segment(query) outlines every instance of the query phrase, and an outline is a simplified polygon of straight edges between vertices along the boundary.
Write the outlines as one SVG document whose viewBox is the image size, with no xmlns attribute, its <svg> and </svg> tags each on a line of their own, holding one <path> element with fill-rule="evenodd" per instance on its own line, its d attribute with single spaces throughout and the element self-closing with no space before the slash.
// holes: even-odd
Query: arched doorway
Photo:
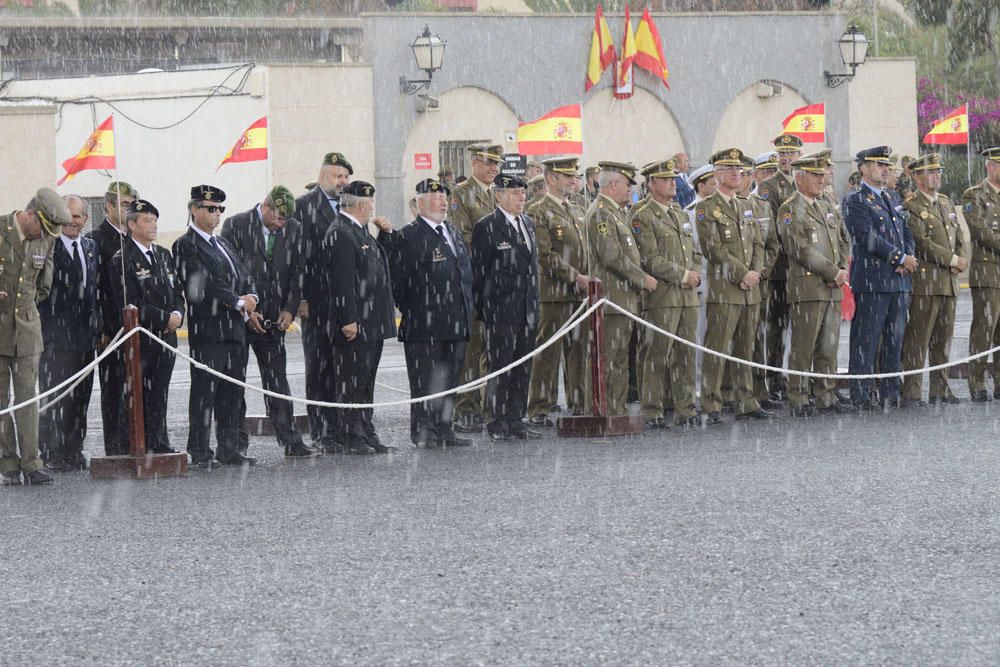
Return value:
<svg viewBox="0 0 1000 667">
<path fill-rule="evenodd" d="M 752 157 L 769 150 L 773 149 L 772 140 L 782 132 L 782 122 L 793 110 L 808 104 L 798 92 L 786 85 L 782 85 L 780 94 L 764 97 L 758 94 L 765 91 L 762 83 L 754 83 L 744 89 L 733 98 L 723 115 L 715 134 L 712 146 L 712 151 L 733 147 L 739 148 Z"/>
</svg>

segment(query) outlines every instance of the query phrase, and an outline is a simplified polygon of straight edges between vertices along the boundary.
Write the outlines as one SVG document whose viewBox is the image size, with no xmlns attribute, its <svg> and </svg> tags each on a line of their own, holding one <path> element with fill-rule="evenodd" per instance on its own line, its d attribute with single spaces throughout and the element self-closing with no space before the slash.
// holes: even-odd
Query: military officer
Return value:
<svg viewBox="0 0 1000 667">
<path fill-rule="evenodd" d="M 752 191 L 760 196 L 758 189 L 761 183 L 775 176 L 778 170 L 777 153 L 774 151 L 768 151 L 757 156 L 754 160 L 753 180 L 754 182 Z"/>
<path fill-rule="evenodd" d="M 526 210 L 534 222 L 539 262 L 539 290 L 540 310 L 536 346 L 547 341 L 570 317 L 579 304 L 587 295 L 589 281 L 585 235 L 583 225 L 584 211 L 568 199 L 575 191 L 579 160 L 574 157 L 557 157 L 544 160 L 545 169 L 546 195 Z M 568 408 L 573 415 L 586 414 L 590 408 L 587 402 L 589 394 L 588 328 L 581 324 L 563 337 L 562 341 L 547 348 L 533 360 L 529 391 L 528 412 L 530 423 L 537 426 L 553 426 L 547 414 L 557 402 L 560 361 L 564 360 L 564 385 Z"/>
<path fill-rule="evenodd" d="M 695 216 L 701 248 L 708 262 L 708 279 L 705 348 L 730 353 L 739 359 L 752 360 L 761 300 L 759 287 L 764 261 L 764 244 L 760 229 L 749 201 L 736 195 L 741 184 L 742 152 L 734 147 L 714 153 L 711 159 L 719 190 L 695 206 Z M 703 360 L 701 400 L 705 423 L 720 423 L 722 375 L 725 365 L 722 359 L 714 355 L 706 355 Z M 737 419 L 766 419 L 774 415 L 770 411 L 763 410 L 753 394 L 753 382 L 749 367 L 739 363 L 731 371 Z"/>
<path fill-rule="evenodd" d="M 676 184 L 677 182 L 675 200 L 679 205 L 683 209 L 694 200 L 696 195 L 692 186 L 688 180 L 688 173 L 691 163 L 688 155 L 684 151 L 673 154 L 673 158 L 677 175 Z"/>
<path fill-rule="evenodd" d="M 814 154 L 792 161 L 793 177 L 797 191 L 779 207 L 778 227 L 789 259 L 787 284 L 792 344 L 789 359 L 789 369 L 827 374 L 836 374 L 840 334 L 842 287 L 848 280 L 849 239 L 831 205 L 819 197 L 823 190 L 824 177 L 830 167 L 829 161 L 822 154 Z M 810 417 L 817 409 L 821 412 L 851 413 L 859 410 L 855 406 L 841 402 L 836 392 L 836 380 L 790 376 L 788 380 L 788 399 L 792 417 Z M 810 385 L 817 401 L 814 409 L 810 404 Z"/>
<path fill-rule="evenodd" d="M 493 372 L 530 353 L 534 347 L 538 321 L 538 246 L 531 218 L 523 214 L 526 182 L 518 176 L 499 174 L 493 183 L 497 201 L 496 210 L 475 224 L 472 242 L 473 296 L 477 317 L 484 323 L 485 347 L 489 371 Z M 531 365 L 530 360 L 489 381 L 487 389 L 489 419 L 486 428 L 491 440 L 538 439 L 542 434 L 524 425 Z"/>
<path fill-rule="evenodd" d="M 401 315 L 399 338 L 404 347 L 411 397 L 418 397 L 447 390 L 458 385 L 466 346 L 472 327 L 472 270 L 469 254 L 459 231 L 447 221 L 449 191 L 446 185 L 434 179 L 426 179 L 417 184 L 415 202 L 418 211 L 415 220 L 394 235 L 391 257 L 393 293 Z M 455 434 L 452 423 L 454 394 L 410 406 L 410 434 L 413 444 L 427 448 L 469 446 L 472 442 Z"/>
<path fill-rule="evenodd" d="M 599 192 L 598 177 L 601 170 L 599 166 L 593 165 L 585 169 L 585 183 L 584 192 L 587 202 L 587 207 L 596 197 Z"/>
<path fill-rule="evenodd" d="M 891 147 L 880 146 L 860 151 L 855 158 L 863 180 L 859 190 L 845 197 L 842 207 L 845 224 L 852 239 L 852 261 L 850 273 L 850 284 L 855 298 L 856 308 L 850 331 L 850 373 L 860 375 L 874 373 L 877 353 L 880 372 L 887 373 L 898 372 L 901 367 L 901 353 L 912 275 L 918 268 L 913 238 L 907 226 L 902 203 L 883 188 L 890 165 Z M 851 380 L 851 402 L 864 409 L 876 410 L 889 405 L 898 405 L 900 397 L 900 381 L 897 377 L 881 380 L 878 399 L 872 392 L 872 380 Z"/>
<path fill-rule="evenodd" d="M 113 324 L 121 321 L 122 303 L 115 303 L 113 282 L 121 282 L 121 277 L 112 276 L 109 268 L 113 257 L 124 245 L 127 240 L 127 230 L 125 219 L 129 206 L 138 196 L 137 190 L 131 185 L 123 181 L 115 181 L 110 183 L 104 195 L 105 218 L 101 224 L 86 236 L 96 244 L 98 252 L 97 296 L 99 305 L 101 324 L 101 336 L 98 347 L 101 352 L 118 330 Z M 124 379 L 121 373 L 123 366 L 123 351 L 120 347 L 116 352 L 108 356 L 99 364 L 98 372 L 101 389 L 101 403 L 104 449 L 106 455 L 118 455 L 128 453 L 128 436 L 127 423 L 124 417 Z"/>
<path fill-rule="evenodd" d="M 540 173 L 526 181 L 527 185 L 526 196 L 527 198 L 526 209 L 540 200 L 546 193 L 546 184 L 544 174 Z"/>
<path fill-rule="evenodd" d="M 499 144 L 474 144 L 467 148 L 470 154 L 471 178 L 456 186 L 451 192 L 448 216 L 451 224 L 458 229 L 467 244 L 471 244 L 474 225 L 481 219 L 495 211 L 496 203 L 491 187 L 500 170 L 503 159 L 503 149 Z M 455 431 L 471 433 L 481 432 L 484 424 L 483 392 L 479 389 L 460 394 L 455 406 Z M 483 323 L 476 321 L 465 352 L 465 360 L 461 379 L 463 384 L 476 380 L 485 374 L 485 356 L 483 348 Z M 466 248 L 471 253 L 471 245 Z"/>
<path fill-rule="evenodd" d="M 589 239 L 592 274 L 602 282 L 604 296 L 629 312 L 639 314 L 641 293 L 643 289 L 652 292 L 658 288 L 658 281 L 642 269 L 642 261 L 632 230 L 628 225 L 623 207 L 631 200 L 631 189 L 635 182 L 635 166 L 625 163 L 606 161 L 599 163 L 601 171 L 598 177 L 600 192 L 588 210 L 584 221 Z M 628 353 L 633 321 L 613 308 L 605 308 L 605 322 L 604 353 L 606 366 L 607 414 L 613 416 L 625 414 L 628 388 Z"/>
<path fill-rule="evenodd" d="M 675 199 L 677 178 L 676 166 L 673 158 L 652 163 L 643 170 L 650 196 L 647 202 L 631 215 L 630 222 L 639 249 L 642 269 L 658 280 L 658 288 L 643 298 L 643 316 L 647 321 L 686 340 L 695 341 L 699 301 L 697 289 L 701 282 L 702 257 L 694 241 L 691 224 Z M 641 407 L 647 428 L 665 428 L 664 411 L 669 391 L 674 412 L 674 424 L 696 425 L 697 421 L 695 406 L 695 362 L 694 347 L 679 344 L 657 332 L 645 331 L 639 356 L 642 366 Z"/>
<path fill-rule="evenodd" d="M 767 312 L 767 353 L 765 357 L 769 366 L 782 367 L 785 355 L 785 338 L 788 325 L 788 305 L 786 297 L 786 284 L 788 261 L 785 251 L 779 243 L 772 247 L 772 253 L 766 265 L 769 290 Z M 793 134 L 781 134 L 772 141 L 777 154 L 777 173 L 769 179 L 762 181 L 758 186 L 758 195 L 771 205 L 772 219 L 777 219 L 777 212 L 782 203 L 796 191 L 791 174 L 791 163 L 801 156 L 802 140 Z M 772 399 L 781 401 L 785 393 L 785 378 L 772 371 L 767 378 L 769 391 Z M 779 240 L 776 234 L 773 241 Z"/>
<path fill-rule="evenodd" d="M 319 321 L 326 323 L 333 338 L 334 400 L 339 403 L 373 403 L 375 379 L 385 340 L 396 335 L 389 265 L 385 250 L 368 232 L 368 223 L 373 220 L 375 187 L 365 181 L 353 181 L 342 190 L 339 218 L 329 227 L 318 257 L 321 274 L 319 288 L 329 297 L 319 301 Z M 372 408 L 337 408 L 335 440 L 350 454 L 388 453 L 392 448 L 381 443 L 374 426 Z"/>
<path fill-rule="evenodd" d="M 903 370 L 914 370 L 923 368 L 928 355 L 932 366 L 948 362 L 954 325 L 956 303 L 959 292 L 958 277 L 968 266 L 967 251 L 955 209 L 948 197 L 938 192 L 943 172 L 939 154 L 932 153 L 910 161 L 907 166 L 917 187 L 917 194 L 908 197 L 904 205 L 909 213 L 908 225 L 914 240 L 920 267 L 912 276 L 913 290 L 902 350 Z M 948 370 L 931 372 L 929 398 L 932 403 L 959 403 L 948 384 Z M 904 377 L 902 387 L 904 406 L 922 406 L 922 375 L 915 374 Z"/>
<path fill-rule="evenodd" d="M 254 312 L 258 300 L 252 281 L 235 248 L 225 239 L 214 235 L 224 209 L 225 191 L 209 185 L 198 185 L 191 188 L 188 208 L 190 224 L 186 233 L 173 243 L 176 277 L 184 288 L 191 354 L 193 359 L 239 382 L 244 382 L 247 357 L 245 320 Z M 187 449 L 193 466 L 210 470 L 220 465 L 255 465 L 257 460 L 241 451 L 240 422 L 243 412 L 244 391 L 242 386 L 219 378 L 192 364 Z M 209 445 L 213 416 L 216 426 L 217 451 L 213 451 Z"/>
<path fill-rule="evenodd" d="M 0 217 L 0 410 L 9 406 L 11 385 L 15 403 L 27 402 L 34 397 L 40 356 L 43 344 L 41 322 L 36 304 L 49 294 L 53 273 L 52 251 L 54 238 L 59 235 L 62 225 L 71 223 L 71 214 L 64 200 L 51 188 L 40 188 L 24 209 Z M 53 478 L 40 459 L 38 441 L 38 403 L 32 402 L 14 412 L 13 419 L 9 413 L 0 416 L 0 480 L 4 485 L 41 484 L 51 483 Z"/>
<path fill-rule="evenodd" d="M 973 302 L 973 317 L 970 329 L 969 350 L 970 356 L 990 350 L 995 344 L 1000 316 L 1000 147 L 994 147 L 983 150 L 981 154 L 985 159 L 986 179 L 967 189 L 962 197 L 962 210 L 968 226 L 972 243 L 972 255 L 969 279 Z M 983 402 L 990 400 L 984 375 L 988 359 L 980 358 L 969 361 L 969 388 L 972 401 Z M 1000 383 L 994 373 L 994 399 L 1000 398 Z"/>
<path fill-rule="evenodd" d="M 124 288 L 121 281 L 115 281 L 115 302 L 135 306 L 138 310 L 139 325 L 152 332 L 171 347 L 177 348 L 177 330 L 183 322 L 184 301 L 182 288 L 174 273 L 173 259 L 169 251 L 155 244 L 159 212 L 155 206 L 146 200 L 137 199 L 130 205 L 126 219 L 130 239 L 112 259 L 111 270 L 120 276 L 124 275 Z M 169 441 L 167 427 L 168 392 L 176 355 L 143 334 L 140 338 L 140 349 L 144 427 L 146 451 L 154 453 L 176 453 Z"/>
<path fill-rule="evenodd" d="M 298 252 L 301 264 L 302 301 L 297 310 L 301 325 L 306 378 L 306 397 L 311 400 L 332 401 L 332 396 L 324 394 L 324 380 L 329 379 L 333 371 L 331 332 L 327 332 L 310 317 L 309 300 L 325 299 L 327 295 L 316 293 L 318 271 L 314 259 L 329 227 L 338 215 L 340 194 L 353 174 L 353 166 L 343 153 L 334 151 L 324 155 L 315 186 L 295 201 L 296 218 L 301 224 Z M 312 444 L 325 449 L 333 446 L 333 439 L 335 414 L 333 409 L 309 405 L 307 409 Z"/>
</svg>

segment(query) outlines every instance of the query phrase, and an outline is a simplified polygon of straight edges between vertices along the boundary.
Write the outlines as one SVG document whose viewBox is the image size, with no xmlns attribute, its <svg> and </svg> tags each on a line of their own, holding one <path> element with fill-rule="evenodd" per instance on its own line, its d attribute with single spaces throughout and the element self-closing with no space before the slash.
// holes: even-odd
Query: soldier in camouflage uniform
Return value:
<svg viewBox="0 0 1000 667">
<path fill-rule="evenodd" d="M 472 174 L 470 178 L 454 188 L 450 195 L 448 221 L 459 230 L 471 256 L 471 242 L 474 224 L 495 210 L 496 204 L 491 185 L 498 174 L 503 160 L 501 145 L 469 145 Z M 455 405 L 455 430 L 461 432 L 480 432 L 485 422 L 483 390 L 475 390 L 460 394 Z M 483 324 L 477 321 L 474 325 L 466 350 L 461 380 L 461 385 L 486 375 L 486 357 L 483 345 Z"/>
</svg>

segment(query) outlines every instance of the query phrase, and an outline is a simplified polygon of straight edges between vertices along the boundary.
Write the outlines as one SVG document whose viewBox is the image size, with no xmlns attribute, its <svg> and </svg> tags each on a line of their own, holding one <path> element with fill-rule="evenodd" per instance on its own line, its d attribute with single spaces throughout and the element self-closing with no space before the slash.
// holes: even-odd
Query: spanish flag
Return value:
<svg viewBox="0 0 1000 667">
<path fill-rule="evenodd" d="M 581 106 L 577 104 L 560 107 L 551 111 L 535 121 L 520 124 L 517 132 L 518 152 L 523 155 L 569 154 L 579 155 L 583 153 L 581 111 Z"/>
<path fill-rule="evenodd" d="M 783 122 L 783 133 L 797 136 L 805 143 L 825 143 L 825 103 L 819 103 L 795 109 Z"/>
<path fill-rule="evenodd" d="M 598 4 L 595 15 L 595 21 L 585 83 L 585 92 L 598 83 L 601 75 L 614 60 L 615 56 L 615 50 L 609 29 L 603 14 L 602 6 Z"/>
<path fill-rule="evenodd" d="M 662 81 L 666 88 L 670 88 L 668 81 L 669 72 L 663 52 L 661 38 L 647 6 L 635 32 L 635 54 L 632 60 L 635 66 L 646 70 Z"/>
<path fill-rule="evenodd" d="M 91 135 L 77 154 L 63 162 L 62 165 L 66 172 L 56 185 L 61 185 L 81 171 L 97 169 L 112 169 L 116 168 L 115 145 L 113 123 L 113 116 L 108 116 Z"/>
<path fill-rule="evenodd" d="M 247 128 L 233 147 L 218 166 L 216 172 L 225 164 L 230 163 L 258 161 L 267 159 L 268 155 L 267 142 L 267 116 L 259 119 Z"/>
<path fill-rule="evenodd" d="M 969 138 L 968 104 L 965 104 L 954 110 L 943 118 L 935 122 L 932 128 L 922 139 L 923 144 L 968 144 Z"/>
<path fill-rule="evenodd" d="M 637 52 L 635 38 L 632 28 L 629 5 L 625 7 L 625 27 L 621 57 L 616 70 L 616 76 L 614 97 L 618 99 L 628 99 L 634 94 L 633 81 L 633 65 Z"/>
</svg>

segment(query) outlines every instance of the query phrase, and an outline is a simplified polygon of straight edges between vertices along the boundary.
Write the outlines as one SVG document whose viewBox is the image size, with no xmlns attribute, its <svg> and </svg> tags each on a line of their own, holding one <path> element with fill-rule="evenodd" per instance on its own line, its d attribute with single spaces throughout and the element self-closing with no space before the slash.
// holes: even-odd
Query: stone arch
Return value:
<svg viewBox="0 0 1000 667">
<path fill-rule="evenodd" d="M 584 165 L 594 165 L 599 160 L 628 161 L 639 167 L 649 162 L 666 158 L 686 150 L 679 125 L 671 112 L 657 96 L 638 85 L 632 98 L 625 100 L 615 100 L 610 86 L 598 91 L 585 102 L 582 109 L 582 121 L 584 140 Z"/>
<path fill-rule="evenodd" d="M 731 101 L 723 114 L 716 130 L 712 145 L 712 152 L 730 147 L 739 148 L 752 157 L 774 148 L 771 141 L 782 131 L 782 121 L 795 109 L 809 104 L 799 92 L 786 84 L 782 84 L 782 94 L 771 97 L 758 97 L 757 90 L 758 82 L 754 82 L 739 92 Z"/>
<path fill-rule="evenodd" d="M 446 114 L 430 111 L 419 114 L 408 136 L 402 158 L 403 190 L 405 202 L 410 199 L 415 185 L 418 181 L 431 176 L 436 176 L 439 170 L 439 149 L 441 141 L 457 141 L 485 139 L 504 145 L 506 149 L 515 150 L 517 145 L 510 145 L 505 139 L 507 133 L 516 131 L 518 120 L 510 105 L 499 96 L 482 88 L 470 86 L 464 86 L 451 89 L 439 95 L 439 107 L 450 111 Z M 430 153 L 432 157 L 432 168 L 428 170 L 415 170 L 414 157 L 418 153 Z"/>
</svg>

